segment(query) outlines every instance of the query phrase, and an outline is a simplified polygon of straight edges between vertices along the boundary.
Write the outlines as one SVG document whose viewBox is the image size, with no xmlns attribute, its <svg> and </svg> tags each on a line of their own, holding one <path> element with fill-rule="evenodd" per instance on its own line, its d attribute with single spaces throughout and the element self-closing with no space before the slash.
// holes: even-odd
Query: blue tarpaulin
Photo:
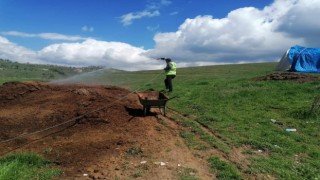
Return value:
<svg viewBox="0 0 320 180">
<path fill-rule="evenodd" d="M 289 61 L 291 65 L 291 71 L 302 72 L 320 72 L 320 48 L 308 48 L 300 46 L 294 46 L 290 48 L 287 55 Z"/>
</svg>

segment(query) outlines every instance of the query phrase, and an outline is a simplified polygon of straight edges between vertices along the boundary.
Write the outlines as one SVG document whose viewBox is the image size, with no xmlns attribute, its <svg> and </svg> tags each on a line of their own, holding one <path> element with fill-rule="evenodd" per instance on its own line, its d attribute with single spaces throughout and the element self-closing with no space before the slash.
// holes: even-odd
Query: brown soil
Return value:
<svg viewBox="0 0 320 180">
<path fill-rule="evenodd" d="M 136 94 L 122 88 L 103 86 L 68 85 L 33 82 L 22 83 L 12 82 L 0 86 L 0 152 L 1 156 L 14 152 L 25 151 L 38 153 L 51 160 L 64 172 L 58 179 L 178 179 L 179 175 L 189 168 L 195 169 L 197 171 L 187 174 L 202 179 L 215 179 L 214 175 L 210 173 L 206 159 L 201 159 L 194 156 L 192 151 L 187 148 L 179 133 L 183 127 L 168 118 L 161 118 L 157 109 L 153 109 L 145 118 Z M 237 153 L 235 156 L 241 157 Z"/>
<path fill-rule="evenodd" d="M 309 82 L 320 80 L 319 77 L 310 75 L 311 74 L 307 74 L 295 72 L 276 72 L 265 76 L 256 78 L 256 80 L 283 80 L 292 81 L 300 83 Z"/>
</svg>

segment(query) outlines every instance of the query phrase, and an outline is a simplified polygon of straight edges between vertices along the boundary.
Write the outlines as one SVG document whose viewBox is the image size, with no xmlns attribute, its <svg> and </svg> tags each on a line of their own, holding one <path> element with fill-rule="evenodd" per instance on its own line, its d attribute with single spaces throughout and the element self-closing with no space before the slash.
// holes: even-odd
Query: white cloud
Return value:
<svg viewBox="0 0 320 180">
<path fill-rule="evenodd" d="M 173 16 L 179 14 L 179 12 L 175 11 L 176 12 L 171 12 L 170 15 Z"/>
<path fill-rule="evenodd" d="M 53 44 L 46 47 L 39 51 L 35 51 L 22 47 L 10 42 L 8 39 L 0 36 L 0 58 L 26 63 L 53 64 L 71 66 L 92 66 L 92 65 L 116 68 L 125 70 L 154 69 L 162 68 L 163 64 L 160 62 L 144 56 L 145 50 L 141 48 L 135 47 L 125 43 L 100 41 L 92 39 L 88 39 L 82 42 Z"/>
<path fill-rule="evenodd" d="M 168 6 L 173 2 L 169 0 L 150 0 L 146 7 L 146 9 L 152 10 L 153 9 L 159 9 L 164 6 Z"/>
<path fill-rule="evenodd" d="M 312 46 L 320 46 L 320 23 L 318 18 L 320 14 L 320 0 L 299 0 L 289 8 L 286 14 L 279 18 L 279 25 L 277 29 L 278 31 L 283 32 L 291 36 L 291 37 L 295 37 L 304 38 L 305 41 Z"/>
<path fill-rule="evenodd" d="M 155 26 L 147 26 L 147 30 L 150 31 L 155 31 L 159 29 L 160 25 L 159 24 Z"/>
<path fill-rule="evenodd" d="M 70 36 L 57 33 L 45 33 L 33 34 L 21 32 L 15 31 L 8 31 L 10 32 L 5 32 L 1 33 L 4 35 L 11 36 L 25 37 L 32 38 L 39 38 L 51 40 L 55 40 L 72 41 L 76 41 L 88 39 L 80 36 Z"/>
<path fill-rule="evenodd" d="M 149 50 L 146 54 L 153 57 L 165 56 L 169 56 L 184 62 L 192 63 L 196 62 L 217 63 L 233 63 L 278 60 L 284 51 L 291 46 L 298 44 L 305 46 L 315 45 L 319 46 L 320 34 L 320 23 L 317 19 L 320 15 L 320 1 L 316 0 L 276 0 L 274 3 L 261 10 L 253 7 L 240 8 L 230 12 L 225 18 L 217 19 L 210 16 L 198 16 L 194 18 L 186 19 L 176 32 L 170 32 L 158 33 L 154 38 L 156 45 L 155 49 Z"/>
<path fill-rule="evenodd" d="M 89 39 L 80 43 L 70 43 L 54 44 L 46 47 L 39 51 L 38 54 L 41 59 L 46 59 L 47 62 L 56 63 L 63 63 L 77 65 L 103 65 L 111 67 L 118 67 L 120 63 L 131 64 L 140 63 L 148 60 L 149 58 L 139 55 L 145 51 L 140 48 L 134 47 L 128 44 L 117 42 L 112 42 L 98 41 L 93 39 Z"/>
<path fill-rule="evenodd" d="M 132 12 L 121 16 L 121 23 L 125 26 L 131 25 L 133 22 L 133 20 L 141 19 L 147 17 L 151 17 L 160 16 L 160 12 L 159 10 L 161 7 L 170 5 L 172 2 L 169 0 L 151 0 L 146 6 L 146 8 L 142 11 L 136 12 Z"/>
<path fill-rule="evenodd" d="M 79 36 L 69 36 L 56 33 L 42 33 L 38 35 L 40 38 L 52 40 L 58 40 L 71 41 L 75 41 L 84 40 L 88 38 L 84 38 Z"/>
<path fill-rule="evenodd" d="M 34 37 L 65 40 L 65 43 L 59 43 L 50 45 L 39 51 L 33 51 L 15 44 L 5 38 L 0 36 L 0 58 L 10 59 L 14 61 L 36 63 L 46 63 L 75 66 L 98 65 L 128 70 L 155 69 L 161 69 L 164 63 L 160 61 L 154 61 L 149 57 L 170 57 L 177 62 L 179 67 L 230 63 L 241 63 L 269 61 L 277 61 L 289 47 L 298 44 L 304 46 L 319 47 L 320 43 L 320 21 L 316 21 L 320 14 L 320 0 L 276 0 L 275 2 L 261 10 L 251 7 L 241 8 L 230 12 L 226 17 L 219 19 L 209 15 L 200 15 L 194 18 L 186 19 L 175 32 L 164 32 L 156 34 L 154 38 L 156 45 L 154 49 L 147 50 L 124 43 L 118 42 L 109 42 L 75 36 L 68 36 L 55 33 L 49 33 L 31 34 L 13 31 L 4 34 L 25 37 Z M 147 14 L 134 14 L 126 21 L 129 23 L 136 18 L 149 16 Z"/>
<path fill-rule="evenodd" d="M 30 34 L 22 32 L 14 31 L 10 31 L 8 32 L 4 32 L 1 34 L 6 35 L 12 36 L 27 37 L 36 37 L 36 34 Z"/>
<path fill-rule="evenodd" d="M 85 25 L 86 26 L 84 26 L 80 29 L 84 32 L 93 32 L 94 30 L 94 28 L 93 27 L 89 27 Z"/>
<path fill-rule="evenodd" d="M 3 59 L 7 59 L 22 62 L 26 63 L 27 62 L 41 63 L 41 60 L 38 59 L 35 52 L 31 50 L 21 46 L 19 46 L 11 42 L 7 39 L 4 37 L 0 36 L 0 58 Z"/>
<path fill-rule="evenodd" d="M 122 20 L 121 21 L 124 26 L 127 26 L 132 24 L 133 20 L 140 19 L 146 17 L 152 17 L 159 16 L 160 14 L 160 12 L 158 10 L 154 11 L 148 11 L 147 10 L 143 11 L 134 13 L 129 13 L 122 16 L 121 17 Z"/>
<path fill-rule="evenodd" d="M 76 66 L 83 66 L 96 65 L 117 68 L 127 70 L 152 69 L 159 66 L 159 62 L 153 60 L 143 55 L 146 51 L 144 49 L 132 46 L 128 44 L 119 42 L 114 42 L 98 41 L 93 39 L 89 39 L 79 43 L 69 43 L 55 44 L 48 46 L 37 52 L 37 57 L 51 64 L 69 65 Z"/>
</svg>

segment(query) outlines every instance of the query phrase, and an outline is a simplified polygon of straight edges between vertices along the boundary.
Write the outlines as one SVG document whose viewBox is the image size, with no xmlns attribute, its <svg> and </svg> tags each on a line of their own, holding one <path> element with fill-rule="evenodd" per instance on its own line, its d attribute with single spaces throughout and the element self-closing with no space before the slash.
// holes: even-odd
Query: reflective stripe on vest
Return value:
<svg viewBox="0 0 320 180">
<path fill-rule="evenodd" d="M 166 75 L 176 75 L 176 63 L 174 62 L 170 62 L 171 68 L 170 70 L 166 71 Z"/>
</svg>

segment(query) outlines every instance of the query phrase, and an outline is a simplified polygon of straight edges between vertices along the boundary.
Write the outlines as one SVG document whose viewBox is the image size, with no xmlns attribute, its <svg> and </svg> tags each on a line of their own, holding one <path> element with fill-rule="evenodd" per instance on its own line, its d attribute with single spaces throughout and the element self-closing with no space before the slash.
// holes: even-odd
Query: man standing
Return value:
<svg viewBox="0 0 320 180">
<path fill-rule="evenodd" d="M 167 90 L 169 91 L 167 92 L 171 92 L 173 91 L 173 87 L 172 80 L 173 79 L 176 77 L 176 63 L 174 62 L 169 58 L 160 58 L 164 60 L 165 60 L 167 65 L 166 66 L 164 69 L 166 74 L 166 79 L 164 81 L 166 89 Z"/>
</svg>

